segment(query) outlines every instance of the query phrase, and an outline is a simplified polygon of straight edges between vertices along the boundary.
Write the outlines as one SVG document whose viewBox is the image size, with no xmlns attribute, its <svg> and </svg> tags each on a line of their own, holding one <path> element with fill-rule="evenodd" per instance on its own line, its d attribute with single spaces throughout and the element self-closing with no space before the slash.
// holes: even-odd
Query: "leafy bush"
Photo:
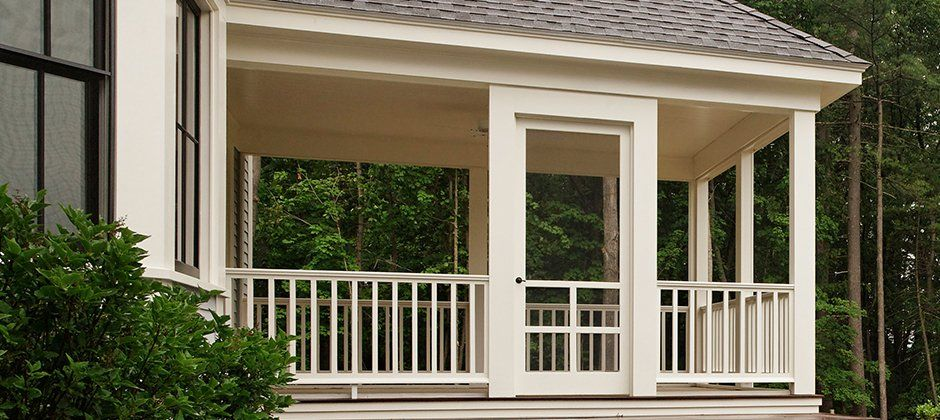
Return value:
<svg viewBox="0 0 940 420">
<path fill-rule="evenodd" d="M 816 321 L 816 378 L 822 392 L 837 408 L 837 412 L 848 412 L 848 408 L 855 405 L 865 405 L 870 407 L 873 405 L 868 390 L 868 381 L 864 378 L 859 378 L 850 368 L 855 355 L 850 350 L 855 334 L 848 322 L 848 318 L 863 316 L 863 311 L 856 305 L 845 299 L 830 296 L 817 288 L 816 301 L 816 309 L 819 314 Z"/>
<path fill-rule="evenodd" d="M 916 407 L 915 412 L 917 419 L 922 420 L 940 420 L 940 405 L 929 403 L 925 403 Z"/>
<path fill-rule="evenodd" d="M 5 186 L 0 186 L 0 393 L 0 418 L 127 417 L 161 418 L 202 417 L 265 418 L 291 403 L 290 397 L 278 394 L 274 388 L 290 382 L 286 336 L 270 340 L 256 332 L 229 327 L 226 317 L 214 315 L 208 320 L 199 313 L 199 306 L 214 295 L 187 291 L 144 278 L 141 260 L 145 252 L 137 246 L 144 238 L 118 223 L 94 223 L 80 211 L 64 209 L 73 226 L 44 230 L 36 221 L 45 206 L 40 192 L 38 201 L 9 198 Z"/>
</svg>

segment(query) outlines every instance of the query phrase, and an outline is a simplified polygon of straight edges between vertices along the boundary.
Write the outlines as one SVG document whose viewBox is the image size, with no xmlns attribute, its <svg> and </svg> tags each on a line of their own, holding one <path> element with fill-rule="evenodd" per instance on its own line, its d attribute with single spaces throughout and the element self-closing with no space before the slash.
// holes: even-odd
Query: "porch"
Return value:
<svg viewBox="0 0 940 420">
<path fill-rule="evenodd" d="M 368 77 L 235 63 L 229 70 L 230 218 L 230 252 L 226 280 L 231 284 L 233 320 L 270 336 L 282 331 L 298 338 L 289 350 L 298 360 L 289 368 L 296 376 L 294 394 L 316 399 L 523 397 L 580 395 L 710 399 L 746 395 L 753 413 L 814 412 L 819 403 L 814 394 L 812 252 L 813 212 L 813 113 L 705 105 L 696 102 L 596 95 L 492 86 L 405 82 Z M 261 156 L 466 169 L 469 180 L 467 245 L 469 274 L 445 274 L 252 268 L 254 160 Z M 526 266 L 527 173 L 615 179 L 618 244 L 613 278 L 555 278 Z M 789 131 L 791 164 L 790 283 L 763 283 L 754 278 L 753 244 L 754 153 Z M 688 279 L 656 279 L 656 184 L 659 180 L 688 184 Z M 708 181 L 736 167 L 736 282 L 712 281 Z M 753 388 L 771 383 L 788 389 Z"/>
</svg>

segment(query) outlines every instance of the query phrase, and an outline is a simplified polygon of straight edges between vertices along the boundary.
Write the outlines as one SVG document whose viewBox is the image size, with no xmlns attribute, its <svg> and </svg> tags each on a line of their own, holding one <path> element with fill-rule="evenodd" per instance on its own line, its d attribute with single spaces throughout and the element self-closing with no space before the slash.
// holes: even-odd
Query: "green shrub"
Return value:
<svg viewBox="0 0 940 420">
<path fill-rule="evenodd" d="M 940 405 L 929 403 L 925 403 L 916 407 L 915 412 L 917 419 L 922 420 L 940 420 Z"/>
<path fill-rule="evenodd" d="M 220 417 L 265 418 L 290 404 L 292 399 L 275 391 L 292 379 L 285 367 L 292 361 L 287 352 L 288 337 L 270 340 L 255 332 L 229 327 L 227 318 L 213 314 L 210 320 L 199 314 L 199 306 L 214 295 L 190 292 L 143 278 L 142 258 L 145 252 L 137 246 L 144 238 L 118 223 L 95 223 L 78 210 L 64 209 L 73 226 L 42 229 L 36 221 L 45 206 L 40 192 L 38 201 L 8 197 L 5 186 L 0 186 L 0 418 L 126 417 L 145 418 Z"/>
</svg>

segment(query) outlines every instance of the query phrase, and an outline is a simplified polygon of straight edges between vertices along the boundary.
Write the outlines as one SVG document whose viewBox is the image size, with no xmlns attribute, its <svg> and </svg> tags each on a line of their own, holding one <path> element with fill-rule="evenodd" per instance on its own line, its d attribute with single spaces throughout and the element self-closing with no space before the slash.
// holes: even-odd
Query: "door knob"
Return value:
<svg viewBox="0 0 940 420">
<path fill-rule="evenodd" d="M 525 280 L 521 277 L 517 277 L 515 280 L 515 281 L 517 284 L 521 284 L 525 282 Z"/>
</svg>

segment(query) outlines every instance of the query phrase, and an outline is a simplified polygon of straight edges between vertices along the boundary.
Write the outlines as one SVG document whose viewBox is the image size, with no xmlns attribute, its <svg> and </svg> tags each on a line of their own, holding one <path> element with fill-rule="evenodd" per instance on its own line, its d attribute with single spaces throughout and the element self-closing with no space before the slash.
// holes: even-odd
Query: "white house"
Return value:
<svg viewBox="0 0 940 420">
<path fill-rule="evenodd" d="M 0 180 L 25 193 L 48 188 L 50 200 L 71 203 L 108 218 L 125 218 L 130 228 L 147 235 L 146 275 L 187 286 L 224 291 L 212 308 L 232 315 L 234 322 L 272 334 L 279 330 L 298 335 L 295 385 L 288 390 L 300 400 L 284 417 L 540 417 L 815 413 L 822 399 L 815 393 L 814 316 L 815 288 L 815 113 L 859 85 L 867 62 L 733 0 L 0 0 Z M 253 173 L 258 156 L 463 168 L 470 171 L 470 275 L 251 269 Z M 526 172 L 619 177 L 619 281 L 563 281 L 525 277 Z M 753 276 L 754 152 L 789 132 L 790 187 L 789 284 L 768 284 Z M 657 279 L 657 181 L 689 183 L 689 279 Z M 710 281 L 708 180 L 732 167 L 737 167 L 737 264 L 734 283 Z M 568 303 L 534 302 L 525 295 L 534 289 L 555 291 Z M 614 298 L 603 303 L 579 301 L 580 290 L 602 290 Z M 62 217 L 51 209 L 46 221 Z"/>
</svg>

